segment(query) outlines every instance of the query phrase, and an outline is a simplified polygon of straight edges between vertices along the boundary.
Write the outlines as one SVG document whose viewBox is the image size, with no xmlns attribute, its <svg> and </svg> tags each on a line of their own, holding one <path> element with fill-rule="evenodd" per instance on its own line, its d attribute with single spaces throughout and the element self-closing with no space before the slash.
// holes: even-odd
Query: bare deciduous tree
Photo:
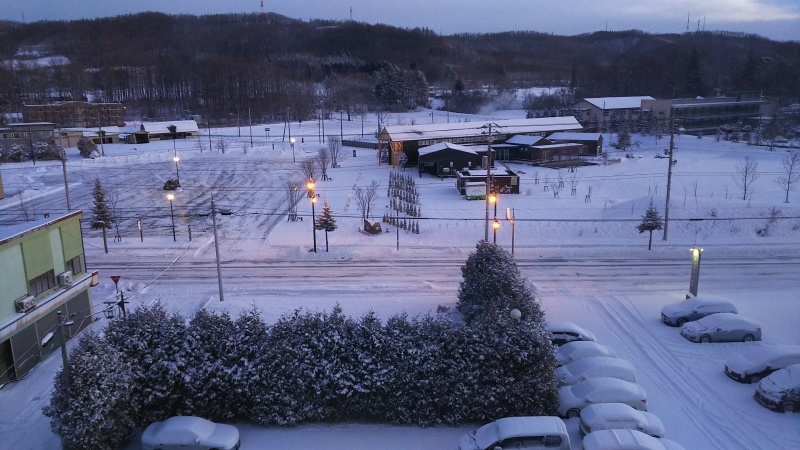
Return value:
<svg viewBox="0 0 800 450">
<path fill-rule="evenodd" d="M 758 163 L 747 155 L 742 162 L 736 166 L 736 173 L 734 176 L 734 182 L 743 192 L 743 200 L 747 200 L 748 190 L 749 192 L 752 184 L 758 177 Z"/>
<path fill-rule="evenodd" d="M 224 154 L 226 151 L 228 147 L 228 145 L 224 138 L 218 138 L 216 142 L 216 147 L 220 152 Z"/>
<path fill-rule="evenodd" d="M 785 173 L 774 180 L 785 192 L 785 198 L 784 203 L 789 203 L 789 193 L 797 188 L 796 184 L 800 178 L 800 152 L 793 151 L 782 159 L 782 165 Z"/>
<path fill-rule="evenodd" d="M 328 166 L 331 159 L 330 154 L 327 148 L 321 148 L 316 156 L 314 160 L 321 174 L 321 180 L 328 180 L 327 172 Z"/>
<path fill-rule="evenodd" d="M 304 160 L 300 162 L 300 168 L 303 178 L 307 180 L 315 179 L 316 168 L 317 164 L 314 158 L 310 158 Z"/>
<path fill-rule="evenodd" d="M 373 180 L 369 186 L 363 188 L 356 185 L 354 193 L 358 208 L 361 212 L 363 220 L 368 220 L 373 205 L 377 197 L 379 184 Z"/>
<path fill-rule="evenodd" d="M 296 221 L 298 216 L 297 209 L 297 205 L 299 202 L 305 191 L 303 182 L 299 180 L 286 180 L 284 187 L 287 197 L 287 201 L 289 205 L 289 220 Z"/>
<path fill-rule="evenodd" d="M 328 151 L 331 157 L 331 163 L 334 168 L 339 166 L 339 162 L 343 156 L 344 152 L 341 141 L 338 137 L 329 137 L 328 142 Z"/>
</svg>

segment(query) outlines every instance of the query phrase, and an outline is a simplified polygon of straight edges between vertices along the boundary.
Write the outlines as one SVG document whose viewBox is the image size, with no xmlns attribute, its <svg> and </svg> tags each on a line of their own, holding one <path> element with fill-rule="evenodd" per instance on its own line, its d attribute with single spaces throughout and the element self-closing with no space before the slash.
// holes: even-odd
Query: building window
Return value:
<svg viewBox="0 0 800 450">
<path fill-rule="evenodd" d="M 78 274 L 84 272 L 85 270 L 83 263 L 83 259 L 82 255 L 79 255 L 73 258 L 66 262 L 65 266 L 66 270 L 70 271 L 74 274 Z"/>
<path fill-rule="evenodd" d="M 50 270 L 36 277 L 29 281 L 29 294 L 32 296 L 37 296 L 42 293 L 52 288 L 56 287 L 55 280 L 55 275 L 53 270 Z"/>
</svg>

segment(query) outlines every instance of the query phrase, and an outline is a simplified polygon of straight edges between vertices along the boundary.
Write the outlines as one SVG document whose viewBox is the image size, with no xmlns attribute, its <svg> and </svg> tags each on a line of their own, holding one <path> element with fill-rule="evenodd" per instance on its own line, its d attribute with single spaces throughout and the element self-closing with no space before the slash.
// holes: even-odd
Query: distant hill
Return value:
<svg viewBox="0 0 800 450">
<path fill-rule="evenodd" d="M 535 86 L 570 86 L 569 98 L 605 96 L 650 95 L 663 98 L 707 96 L 718 90 L 759 90 L 786 105 L 800 101 L 800 42 L 776 42 L 759 36 L 725 32 L 705 32 L 655 35 L 639 31 L 599 32 L 576 36 L 558 36 L 534 31 L 441 36 L 426 29 L 408 29 L 346 21 L 299 21 L 275 14 L 236 14 L 199 16 L 145 13 L 101 19 L 29 23 L 0 22 L 0 60 L 12 60 L 24 46 L 44 49 L 70 64 L 42 66 L 23 65 L 0 67 L 0 109 L 14 109 L 25 103 L 49 101 L 48 92 L 70 92 L 74 98 L 83 98 L 90 92 L 108 101 L 124 101 L 132 113 L 150 117 L 197 114 L 219 119 L 246 108 L 261 118 L 290 117 L 309 120 L 320 109 L 353 113 L 366 109 L 402 109 L 425 102 L 425 85 L 437 85 L 444 91 L 464 92 L 488 86 L 496 90 Z M 454 101 L 450 107 L 471 103 Z"/>
</svg>

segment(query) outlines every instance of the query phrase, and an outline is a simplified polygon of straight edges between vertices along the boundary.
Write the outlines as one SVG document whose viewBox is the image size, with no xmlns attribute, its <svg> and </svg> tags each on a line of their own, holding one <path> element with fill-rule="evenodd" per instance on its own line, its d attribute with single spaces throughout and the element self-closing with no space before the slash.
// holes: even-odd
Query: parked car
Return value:
<svg viewBox="0 0 800 450">
<path fill-rule="evenodd" d="M 760 347 L 744 353 L 734 355 L 727 360 L 725 367 L 725 373 L 731 378 L 741 383 L 756 383 L 765 377 L 777 370 L 782 369 L 794 364 L 800 364 L 800 346 L 788 345 L 770 346 Z"/>
<path fill-rule="evenodd" d="M 569 342 L 578 341 L 596 341 L 594 334 L 571 322 L 547 322 L 545 329 L 550 333 L 552 343 L 557 346 L 560 346 Z"/>
<path fill-rule="evenodd" d="M 556 359 L 558 365 L 564 365 L 584 358 L 596 356 L 617 357 L 616 352 L 610 347 L 591 341 L 573 341 L 560 346 L 556 351 Z"/>
<path fill-rule="evenodd" d="M 586 406 L 580 413 L 579 431 L 584 435 L 607 429 L 631 429 L 640 431 L 654 437 L 661 438 L 665 436 L 665 429 L 659 418 L 652 413 L 637 410 L 626 404 L 620 403 L 603 403 Z"/>
<path fill-rule="evenodd" d="M 584 438 L 582 445 L 582 450 L 684 450 L 684 447 L 674 441 L 662 438 L 656 438 L 636 430 L 626 429 L 612 429 L 610 430 L 603 430 L 591 433 Z"/>
<path fill-rule="evenodd" d="M 238 429 L 234 426 L 223 424 L 218 424 L 199 417 L 189 416 L 175 416 L 160 422 L 154 422 L 147 427 L 142 436 L 142 450 L 168 450 L 173 449 L 190 450 L 208 450 L 212 449 L 223 450 L 238 450 L 240 446 L 240 438 Z"/>
<path fill-rule="evenodd" d="M 661 321 L 668 325 L 680 327 L 687 322 L 698 320 L 711 314 L 720 313 L 732 313 L 737 314 L 738 310 L 732 303 L 726 300 L 716 299 L 710 299 L 699 297 L 694 297 L 678 303 L 664 306 L 661 311 Z"/>
<path fill-rule="evenodd" d="M 623 359 L 601 356 L 590 357 L 575 361 L 560 367 L 555 370 L 556 379 L 563 385 L 572 385 L 584 380 L 591 378 L 606 377 L 616 378 L 631 382 L 636 382 L 635 368 L 631 363 Z"/>
<path fill-rule="evenodd" d="M 725 342 L 742 341 L 747 342 L 761 340 L 761 327 L 750 319 L 746 318 L 734 313 L 717 313 L 705 317 L 696 321 L 684 324 L 681 328 L 680 334 L 685 338 L 693 342 L 700 342 L 704 343 L 713 342 Z"/>
<path fill-rule="evenodd" d="M 564 422 L 559 417 L 540 416 L 536 417 L 514 417 L 502 418 L 481 427 L 462 436 L 458 450 L 493 450 L 499 447 L 503 449 L 530 448 L 540 448 L 569 450 L 571 446 L 569 436 Z"/>
<path fill-rule="evenodd" d="M 574 385 L 561 387 L 559 391 L 559 401 L 558 414 L 563 417 L 570 418 L 578 416 L 583 408 L 591 404 L 608 403 L 625 403 L 638 410 L 647 411 L 647 397 L 643 388 L 638 384 L 614 378 L 601 377 L 587 379 Z"/>
<path fill-rule="evenodd" d="M 786 412 L 800 412 L 800 364 L 793 364 L 783 369 L 779 369 L 761 380 L 758 385 L 755 395 L 756 400 L 764 406 L 775 411 Z"/>
</svg>

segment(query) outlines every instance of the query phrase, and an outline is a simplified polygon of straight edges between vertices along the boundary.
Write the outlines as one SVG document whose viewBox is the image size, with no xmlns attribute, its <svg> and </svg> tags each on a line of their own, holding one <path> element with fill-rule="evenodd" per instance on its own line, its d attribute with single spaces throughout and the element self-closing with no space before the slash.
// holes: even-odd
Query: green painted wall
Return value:
<svg viewBox="0 0 800 450">
<path fill-rule="evenodd" d="M 0 249 L 0 266 L 2 269 L 0 272 L 0 322 L 6 319 L 17 312 L 13 301 L 28 294 L 28 289 L 23 263 L 21 247 L 17 245 L 13 245 Z"/>
<path fill-rule="evenodd" d="M 28 280 L 32 279 L 48 271 L 54 269 L 53 258 L 49 236 L 48 232 L 43 230 L 42 232 L 33 234 L 20 239 L 21 243 L 26 275 Z"/>
<path fill-rule="evenodd" d="M 65 261 L 63 257 L 63 251 L 61 237 L 61 229 L 51 229 L 49 232 L 49 236 L 53 266 L 56 275 L 57 275 L 65 271 Z"/>
<path fill-rule="evenodd" d="M 79 255 L 83 254 L 83 245 L 79 218 L 73 218 L 61 223 L 60 227 L 61 237 L 61 241 L 63 248 L 64 261 L 67 261 Z"/>
</svg>

